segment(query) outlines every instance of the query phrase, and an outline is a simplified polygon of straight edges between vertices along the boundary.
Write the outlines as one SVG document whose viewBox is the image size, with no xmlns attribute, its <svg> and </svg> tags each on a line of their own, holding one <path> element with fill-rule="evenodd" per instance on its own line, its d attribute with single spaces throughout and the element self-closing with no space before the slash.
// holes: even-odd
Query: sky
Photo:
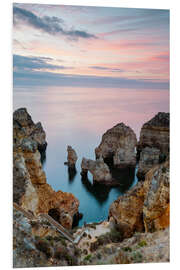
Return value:
<svg viewBox="0 0 180 270">
<path fill-rule="evenodd" d="M 118 87 L 132 89 L 150 89 L 169 90 L 169 10 L 117 8 L 113 8 L 54 5 L 30 4 L 13 4 L 13 70 L 14 78 L 13 82 L 15 87 L 36 86 L 41 85 L 79 87 L 94 87 L 99 88 L 103 87 L 114 88 Z"/>
</svg>

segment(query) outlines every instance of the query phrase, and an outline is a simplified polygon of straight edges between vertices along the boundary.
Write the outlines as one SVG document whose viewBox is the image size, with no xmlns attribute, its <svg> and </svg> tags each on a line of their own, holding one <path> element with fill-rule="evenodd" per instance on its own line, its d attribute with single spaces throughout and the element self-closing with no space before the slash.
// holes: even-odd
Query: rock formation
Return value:
<svg viewBox="0 0 180 270">
<path fill-rule="evenodd" d="M 133 189 L 128 191 L 125 195 L 121 196 L 115 201 L 111 205 L 109 211 L 109 217 L 112 217 L 115 223 L 118 224 L 125 238 L 130 236 L 136 231 L 142 231 L 145 229 L 146 232 L 150 232 L 155 231 L 160 229 L 164 229 L 169 226 L 169 162 L 165 162 L 154 167 L 146 174 L 145 182 L 139 182 Z"/>
<path fill-rule="evenodd" d="M 112 177 L 108 166 L 104 162 L 102 158 L 101 157 L 95 161 L 90 159 L 83 158 L 81 164 L 81 174 L 85 179 L 87 176 L 88 170 L 93 176 L 93 181 L 101 183 L 101 182 L 105 183 L 107 181 L 111 181 L 112 179 Z"/>
<path fill-rule="evenodd" d="M 139 169 L 137 175 L 140 179 L 143 179 L 147 171 L 155 165 L 153 164 L 164 162 L 164 161 L 169 159 L 169 113 L 159 112 L 158 114 L 154 116 L 151 120 L 144 124 L 142 128 L 141 127 L 140 138 L 137 148 L 137 154 L 138 160 L 140 157 L 140 164 Z M 159 162 L 158 159 L 158 154 L 159 156 Z M 149 149 L 151 148 L 152 150 Z M 159 154 L 158 152 L 159 149 Z"/>
<path fill-rule="evenodd" d="M 143 148 L 140 154 L 140 158 L 139 163 L 137 175 L 140 180 L 144 179 L 146 173 L 155 165 L 159 164 L 160 156 L 160 150 L 156 148 L 144 147 L 146 148 Z"/>
<path fill-rule="evenodd" d="M 70 169 L 75 169 L 77 159 L 78 159 L 77 155 L 75 151 L 72 147 L 68 145 L 67 148 L 68 155 L 67 158 L 67 164 Z"/>
<path fill-rule="evenodd" d="M 169 205 L 170 197 L 169 190 L 170 192 L 169 171 L 169 161 L 168 161 L 164 163 L 165 164 L 155 166 L 154 168 L 149 171 L 146 175 L 146 179 L 144 183 L 145 194 L 146 194 L 144 203 L 143 208 L 143 218 L 146 232 L 147 231 L 152 232 L 156 230 L 164 229 L 169 226 Z"/>
<path fill-rule="evenodd" d="M 28 113 L 26 108 L 20 108 L 13 113 L 13 145 L 16 145 L 17 143 L 21 143 L 21 140 L 27 137 L 37 142 L 38 150 L 41 152 L 45 151 L 47 146 L 46 137 L 45 131 L 44 131 L 42 126 L 40 122 L 39 122 L 36 124 L 33 122 L 31 117 Z"/>
<path fill-rule="evenodd" d="M 100 144 L 95 150 L 96 158 L 103 157 L 104 161 L 108 163 L 108 162 L 113 163 L 114 166 L 120 168 L 125 168 L 131 166 L 135 166 L 136 164 L 136 156 L 135 149 L 137 142 L 136 136 L 134 132 L 131 128 L 127 126 L 123 123 L 121 123 L 108 130 L 103 134 L 101 143 Z"/>
<path fill-rule="evenodd" d="M 135 231 L 142 232 L 144 229 L 144 227 L 142 215 L 143 211 L 144 195 L 144 189 L 143 185 L 140 181 L 132 190 L 128 191 L 125 195 L 121 196 L 111 204 L 109 211 L 109 215 L 110 219 L 112 217 L 116 225 L 117 223 L 122 233 L 124 238 L 132 236 L 132 235 Z"/>
<path fill-rule="evenodd" d="M 23 113 L 22 114 L 20 108 L 20 114 L 18 109 L 15 114 L 15 119 L 19 118 L 22 125 L 18 124 L 18 130 L 17 127 L 17 121 L 15 120 L 14 134 L 13 138 L 14 142 L 13 155 L 14 162 L 13 167 L 13 201 L 17 203 L 22 206 L 26 210 L 31 210 L 34 214 L 45 213 L 49 213 L 53 216 L 53 212 L 57 218 L 58 216 L 58 221 L 65 227 L 69 229 L 71 228 L 75 217 L 76 218 L 78 214 L 79 201 L 73 194 L 60 191 L 55 192 L 51 187 L 46 181 L 46 177 L 44 172 L 42 168 L 40 152 L 38 146 L 42 137 L 41 130 L 42 132 L 41 125 L 38 124 L 40 132 L 38 136 L 37 129 L 33 129 L 33 123 L 29 115 L 24 108 L 22 109 Z M 32 134 L 36 135 L 33 138 Z M 41 145 L 43 144 L 44 140 Z"/>
<path fill-rule="evenodd" d="M 169 153 L 169 117 L 170 117 L 169 113 L 159 112 L 159 113 L 146 123 L 145 123 L 141 129 L 140 135 L 140 139 L 138 145 L 138 151 L 142 151 L 143 148 L 148 147 L 153 148 L 151 147 L 157 148 L 160 150 L 161 154 L 168 155 Z"/>
</svg>

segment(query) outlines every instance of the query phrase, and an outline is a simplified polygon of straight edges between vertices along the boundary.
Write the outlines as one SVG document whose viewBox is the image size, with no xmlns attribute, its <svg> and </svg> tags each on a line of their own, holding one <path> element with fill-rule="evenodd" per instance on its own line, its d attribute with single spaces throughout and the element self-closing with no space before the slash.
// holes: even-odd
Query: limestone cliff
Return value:
<svg viewBox="0 0 180 270">
<path fill-rule="evenodd" d="M 14 146 L 19 143 L 21 143 L 21 140 L 25 138 L 30 138 L 37 142 L 38 150 L 41 152 L 46 150 L 47 143 L 46 140 L 46 135 L 41 123 L 39 121 L 36 125 L 33 121 L 26 108 L 20 108 L 13 113 L 13 144 Z"/>
<path fill-rule="evenodd" d="M 151 169 L 147 174 L 144 182 L 139 182 L 133 189 L 128 191 L 125 195 L 121 196 L 115 201 L 111 205 L 109 211 L 109 217 L 113 219 L 116 224 L 118 224 L 122 231 L 126 236 L 131 235 L 136 231 L 143 231 L 145 228 L 145 231 L 150 232 L 165 228 L 169 226 L 169 163 L 168 161 L 164 163 L 156 166 Z"/>
<path fill-rule="evenodd" d="M 140 179 L 144 179 L 144 177 L 147 171 L 155 165 L 155 164 L 164 162 L 164 161 L 169 159 L 169 113 L 161 112 L 160 112 L 142 126 L 140 134 L 140 139 L 138 143 L 137 150 L 137 158 L 140 159 L 138 172 L 137 175 Z"/>
<path fill-rule="evenodd" d="M 42 130 L 38 123 L 40 134 L 39 136 L 36 128 L 34 129 L 33 121 L 25 109 L 21 109 L 14 113 L 15 117 L 15 122 L 13 138 L 14 142 L 13 155 L 14 160 L 13 169 L 13 201 L 19 204 L 26 210 L 31 210 L 34 214 L 43 213 L 48 213 L 64 226 L 69 229 L 71 228 L 74 220 L 78 215 L 79 200 L 72 194 L 60 191 L 55 192 L 47 182 L 46 180 L 46 176 L 42 168 L 40 152 L 39 151 L 38 144 L 44 145 L 44 135 L 41 134 Z M 22 124 L 18 124 L 18 129 L 17 126 L 17 122 Z M 19 119 L 19 122 L 16 120 Z"/>
</svg>

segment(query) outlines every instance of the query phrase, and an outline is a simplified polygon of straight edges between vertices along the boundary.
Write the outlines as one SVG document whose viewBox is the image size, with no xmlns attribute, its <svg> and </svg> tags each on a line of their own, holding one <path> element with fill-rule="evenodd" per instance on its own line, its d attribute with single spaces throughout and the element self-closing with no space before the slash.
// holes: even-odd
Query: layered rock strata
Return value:
<svg viewBox="0 0 180 270">
<path fill-rule="evenodd" d="M 102 156 L 105 162 L 110 163 L 116 167 L 119 168 L 125 168 L 131 166 L 135 166 L 136 164 L 136 156 L 135 149 L 137 142 L 136 136 L 134 132 L 131 128 L 127 126 L 123 123 L 121 123 L 108 130 L 103 134 L 101 143 L 100 144 L 95 150 L 96 159 Z"/>
<path fill-rule="evenodd" d="M 155 165 L 159 164 L 160 158 L 160 150 L 156 148 L 144 147 L 146 148 L 143 148 L 140 154 L 140 158 L 138 166 L 138 170 L 137 175 L 139 179 L 143 180 L 145 178 L 145 174 Z"/>
<path fill-rule="evenodd" d="M 164 229 L 169 226 L 169 162 L 165 162 L 152 168 L 147 174 L 144 182 L 139 182 L 133 189 L 128 191 L 125 195 L 121 196 L 115 201 L 111 205 L 109 211 L 109 216 L 120 228 L 124 236 L 127 237 L 131 236 L 135 231 L 143 231 L 150 232 L 162 229 Z"/>
<path fill-rule="evenodd" d="M 104 183 L 112 180 L 112 177 L 108 166 L 104 162 L 102 158 L 101 157 L 95 161 L 90 159 L 83 158 L 81 164 L 81 174 L 83 178 L 87 178 L 87 176 L 88 170 L 93 176 L 93 181 L 96 182 L 100 183 L 102 182 Z"/>
<path fill-rule="evenodd" d="M 26 138 L 30 138 L 36 142 L 37 142 L 38 150 L 41 152 L 45 151 L 47 146 L 46 137 L 46 135 L 41 123 L 39 121 L 36 125 L 33 121 L 31 117 L 28 113 L 26 108 L 20 108 L 13 113 L 13 145 L 15 145 L 20 144 L 22 139 Z"/>
<path fill-rule="evenodd" d="M 72 227 L 73 221 L 77 218 L 78 214 L 79 201 L 73 194 L 60 191 L 55 192 L 51 187 L 46 181 L 46 177 L 42 167 L 41 160 L 41 156 L 38 147 L 39 142 L 32 137 L 32 131 L 31 126 L 33 126 L 32 121 L 30 117 L 24 118 L 22 122 L 23 128 L 18 127 L 18 133 L 16 126 L 13 138 L 15 142 L 13 152 L 13 157 L 14 161 L 13 166 L 13 201 L 17 203 L 21 206 L 28 211 L 32 211 L 36 215 L 40 213 L 48 213 L 65 227 L 69 229 Z M 27 128 L 28 132 L 24 132 L 23 126 Z M 36 138 L 42 137 L 36 134 Z M 17 115 L 17 110 L 14 114 Z M 30 134 L 28 138 L 27 134 Z M 14 124 L 17 125 L 17 122 Z"/>
<path fill-rule="evenodd" d="M 161 163 L 169 159 L 169 113 L 159 112 L 159 113 L 146 123 L 145 123 L 141 129 L 140 136 L 140 138 L 137 149 L 137 158 L 140 159 L 138 172 L 137 175 L 141 181 L 142 180 L 143 180 L 147 171 L 155 165 L 153 164 Z M 159 159 L 158 157 L 159 154 Z"/>
</svg>

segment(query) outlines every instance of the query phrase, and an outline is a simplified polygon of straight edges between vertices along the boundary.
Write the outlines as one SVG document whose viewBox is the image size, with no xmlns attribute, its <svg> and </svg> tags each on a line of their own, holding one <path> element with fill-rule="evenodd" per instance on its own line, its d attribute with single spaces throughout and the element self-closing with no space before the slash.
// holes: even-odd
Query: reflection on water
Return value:
<svg viewBox="0 0 180 270">
<path fill-rule="evenodd" d="M 86 188 L 87 192 L 88 192 L 96 199 L 99 204 L 103 205 L 103 204 L 107 199 L 110 191 L 110 187 L 96 183 L 96 184 L 91 183 L 91 182 L 87 177 L 86 179 L 82 178 L 81 177 L 81 181 L 85 188 Z"/>
<path fill-rule="evenodd" d="M 83 225 L 84 221 L 89 222 L 97 222 L 107 218 L 110 204 L 128 189 L 137 183 L 137 179 L 133 170 L 117 172 L 112 170 L 113 176 L 119 179 L 122 185 L 118 187 L 114 188 L 98 185 L 93 185 L 91 174 L 86 181 L 82 181 L 80 173 L 81 169 L 81 161 L 83 157 L 95 159 L 94 150 L 100 143 L 101 137 L 104 132 L 118 123 L 123 122 L 133 128 L 138 138 L 140 129 L 143 123 L 150 119 L 159 111 L 169 111 L 169 92 L 165 90 L 155 90 L 148 89 L 144 90 L 134 89 L 101 88 L 97 89 L 93 88 L 57 87 L 35 87 L 31 88 L 15 88 L 13 94 L 14 104 L 14 110 L 21 107 L 26 107 L 35 122 L 41 122 L 46 132 L 48 145 L 46 151 L 46 155 L 42 157 L 43 167 L 47 177 L 47 181 L 56 191 L 60 190 L 73 193 L 79 199 L 80 203 L 79 211 L 83 213 L 83 217 L 78 224 Z M 76 171 L 69 171 L 68 167 L 64 166 L 64 160 L 67 160 L 67 145 L 71 145 L 76 151 L 78 156 L 78 160 L 76 166 Z"/>
<path fill-rule="evenodd" d="M 74 179 L 77 173 L 77 172 L 76 168 L 69 168 L 68 166 L 68 178 L 70 183 L 72 183 L 72 182 Z"/>
</svg>

